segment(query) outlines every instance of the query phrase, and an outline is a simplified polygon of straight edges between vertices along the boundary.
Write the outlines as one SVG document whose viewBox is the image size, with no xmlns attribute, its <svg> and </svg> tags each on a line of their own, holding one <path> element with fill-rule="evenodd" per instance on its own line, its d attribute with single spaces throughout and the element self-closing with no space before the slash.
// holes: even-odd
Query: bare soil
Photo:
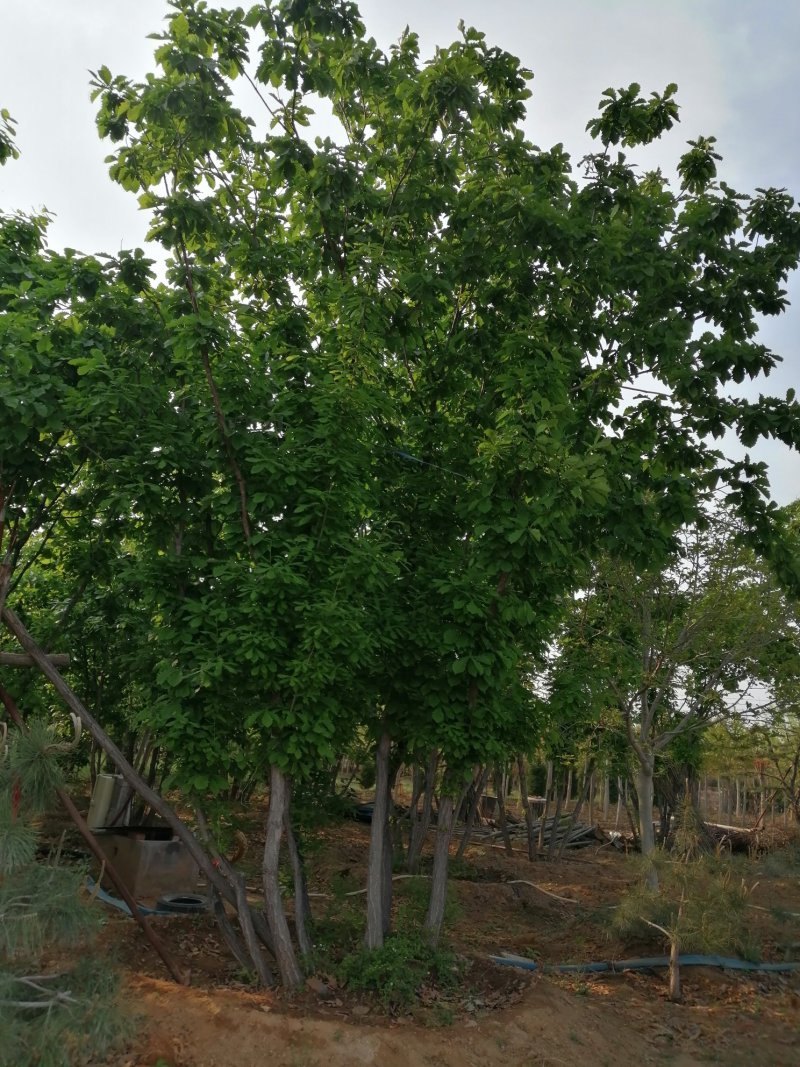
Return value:
<svg viewBox="0 0 800 1067">
<path fill-rule="evenodd" d="M 127 1002 L 140 1016 L 137 1042 L 114 1062 L 114 1067 L 343 1067 L 362 1064 L 380 1067 L 502 1067 L 652 1064 L 680 1067 L 709 1063 L 764 1067 L 800 1067 L 800 975 L 751 975 L 701 968 L 683 969 L 684 1002 L 678 1006 L 667 1001 L 665 972 L 630 972 L 609 976 L 541 976 L 491 964 L 487 956 L 505 951 L 549 962 L 578 962 L 663 954 L 665 945 L 657 939 L 623 943 L 609 935 L 608 910 L 637 875 L 634 861 L 607 848 L 570 853 L 559 864 L 530 863 L 525 855 L 477 844 L 454 869 L 447 939 L 464 963 L 456 989 L 423 988 L 412 1010 L 391 1014 L 370 997 L 352 994 L 323 969 L 318 982 L 295 996 L 254 989 L 231 961 L 209 916 L 154 919 L 160 933 L 193 975 L 189 988 L 171 983 L 134 924 L 119 913 L 110 912 L 103 939 L 122 967 Z M 343 913 L 357 926 L 363 911 L 363 896 L 345 897 L 344 893 L 363 886 L 368 827 L 346 822 L 324 831 L 311 859 L 311 890 L 321 895 L 311 901 L 323 923 Z M 751 896 L 753 929 L 766 959 L 800 958 L 800 922 L 779 912 L 800 912 L 800 887 L 796 871 L 784 873 L 776 862 L 751 862 L 742 868 L 749 883 L 759 882 Z M 258 886 L 259 833 L 254 829 L 244 867 L 254 890 Z M 415 896 L 411 882 L 395 883 L 399 907 Z"/>
</svg>

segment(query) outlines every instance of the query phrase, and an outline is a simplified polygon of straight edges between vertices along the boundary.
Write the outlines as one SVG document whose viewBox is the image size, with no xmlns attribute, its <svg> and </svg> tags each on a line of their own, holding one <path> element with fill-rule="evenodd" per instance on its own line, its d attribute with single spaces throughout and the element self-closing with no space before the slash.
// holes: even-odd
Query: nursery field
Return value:
<svg viewBox="0 0 800 1067">
<path fill-rule="evenodd" d="M 281 1067 L 344 1067 L 351 1064 L 408 1065 L 517 1064 L 547 1067 L 565 1064 L 766 1064 L 789 1067 L 799 1062 L 800 974 L 741 974 L 702 967 L 683 970 L 683 1004 L 668 1003 L 665 971 L 631 971 L 610 975 L 540 975 L 490 963 L 488 956 L 504 952 L 532 957 L 543 963 L 580 962 L 660 955 L 665 951 L 660 935 L 623 941 L 610 928 L 612 908 L 638 876 L 637 859 L 600 846 L 568 854 L 560 863 L 530 862 L 526 856 L 477 843 L 454 867 L 447 912 L 445 960 L 452 970 L 422 984 L 415 994 L 404 996 L 402 957 L 397 962 L 397 997 L 356 988 L 341 977 L 341 954 L 357 950 L 364 920 L 364 884 L 369 827 L 345 821 L 321 832 L 309 864 L 315 926 L 316 974 L 298 994 L 256 989 L 231 959 L 210 916 L 154 917 L 153 924 L 178 959 L 192 969 L 189 987 L 173 984 L 131 920 L 109 908 L 102 940 L 123 971 L 126 1003 L 137 1016 L 132 1044 L 112 1062 L 127 1067 L 255 1067 L 266 1062 Z M 757 860 L 735 858 L 733 875 L 751 885 L 749 934 L 760 959 L 778 961 L 798 956 L 800 897 L 799 872 L 789 852 Z M 425 904 L 425 876 L 396 880 L 395 923 L 401 944 L 404 926 Z M 256 891 L 261 840 L 253 830 L 241 866 Z"/>
</svg>

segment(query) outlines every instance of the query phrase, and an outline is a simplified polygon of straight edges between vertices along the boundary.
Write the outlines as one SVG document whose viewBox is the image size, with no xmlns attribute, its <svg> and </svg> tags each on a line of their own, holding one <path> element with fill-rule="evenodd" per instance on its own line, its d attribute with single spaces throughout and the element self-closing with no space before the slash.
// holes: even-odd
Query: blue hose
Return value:
<svg viewBox="0 0 800 1067">
<path fill-rule="evenodd" d="M 113 896 L 95 882 L 91 877 L 87 876 L 85 885 L 92 895 L 104 903 L 117 909 L 129 916 L 132 914 L 128 904 L 122 900 Z M 151 907 L 137 903 L 137 907 L 140 914 L 144 916 L 167 916 L 176 917 L 179 913 L 172 909 L 168 909 L 161 906 Z"/>
<path fill-rule="evenodd" d="M 669 966 L 670 961 L 668 956 L 575 964 L 542 964 L 528 958 L 509 954 L 488 957 L 495 963 L 543 973 L 620 973 L 627 970 L 647 970 Z M 800 961 L 789 961 L 781 963 L 755 963 L 739 959 L 712 955 L 690 955 L 679 955 L 679 966 L 705 966 L 752 972 L 788 972 L 800 970 Z"/>
</svg>

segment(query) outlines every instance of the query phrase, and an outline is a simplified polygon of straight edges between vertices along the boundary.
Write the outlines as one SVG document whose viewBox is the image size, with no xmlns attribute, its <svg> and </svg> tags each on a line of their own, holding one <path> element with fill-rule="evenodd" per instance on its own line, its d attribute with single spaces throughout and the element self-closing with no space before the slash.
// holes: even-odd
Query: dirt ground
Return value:
<svg viewBox="0 0 800 1067">
<path fill-rule="evenodd" d="M 126 1002 L 139 1014 L 138 1040 L 114 1062 L 114 1067 L 343 1067 L 362 1064 L 380 1067 L 464 1067 L 468 1065 L 531 1067 L 646 1064 L 682 1067 L 709 1063 L 771 1067 L 800 1067 L 800 975 L 749 975 L 696 967 L 683 969 L 683 1004 L 668 1003 L 665 971 L 591 976 L 543 976 L 491 964 L 488 955 L 509 952 L 548 962 L 579 962 L 663 954 L 659 939 L 624 944 L 609 934 L 608 911 L 637 874 L 632 860 L 607 848 L 570 853 L 560 864 L 530 863 L 525 855 L 477 845 L 455 866 L 447 936 L 464 967 L 456 989 L 423 988 L 413 1010 L 393 1014 L 369 997 L 343 990 L 329 973 L 320 974 L 326 985 L 289 997 L 278 991 L 255 991 L 228 956 L 208 916 L 154 919 L 160 934 L 193 974 L 189 988 L 171 983 L 131 920 L 109 911 L 103 939 L 122 966 Z M 343 897 L 363 883 L 368 827 L 346 822 L 324 832 L 311 861 L 311 890 L 321 895 L 311 900 L 323 922 L 345 907 L 352 925 L 361 923 L 364 896 Z M 752 923 L 765 959 L 800 958 L 800 921 L 784 912 L 800 912 L 800 887 L 796 871 L 784 873 L 776 863 L 751 863 L 744 871 L 754 887 Z M 420 896 L 420 883 L 396 882 L 397 904 Z M 251 839 L 249 884 L 257 888 L 258 832 Z M 539 887 L 510 883 L 521 878 Z"/>
</svg>

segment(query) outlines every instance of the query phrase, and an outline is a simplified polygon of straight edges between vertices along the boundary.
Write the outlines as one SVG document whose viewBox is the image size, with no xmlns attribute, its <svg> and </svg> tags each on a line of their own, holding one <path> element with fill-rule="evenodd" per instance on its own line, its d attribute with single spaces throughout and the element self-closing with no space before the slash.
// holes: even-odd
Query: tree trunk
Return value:
<svg viewBox="0 0 800 1067">
<path fill-rule="evenodd" d="M 586 777 L 584 783 L 583 788 L 579 796 L 574 810 L 565 832 L 561 838 L 556 859 L 559 861 L 562 859 L 569 837 L 576 825 L 582 809 L 583 804 L 591 787 L 591 777 Z M 551 839 L 551 851 L 559 828 L 558 823 L 558 815 L 556 815 L 556 820 L 553 827 L 553 836 Z"/>
<path fill-rule="evenodd" d="M 231 953 L 239 964 L 243 971 L 250 972 L 253 967 L 253 960 L 240 940 L 227 914 L 221 897 L 213 885 L 210 889 L 210 897 L 214 916 L 221 934 Z"/>
<path fill-rule="evenodd" d="M 497 792 L 498 812 L 498 819 L 505 848 L 507 854 L 513 855 L 513 850 L 507 822 L 505 802 L 505 785 L 507 777 L 505 771 L 501 774 L 497 767 L 494 774 L 495 787 Z"/>
<path fill-rule="evenodd" d="M 474 790 L 462 838 L 457 851 L 456 858 L 462 859 L 472 834 L 478 815 L 481 802 L 490 771 L 489 764 L 479 770 L 479 775 Z"/>
<path fill-rule="evenodd" d="M 528 794 L 528 774 L 524 757 L 520 755 L 517 758 L 517 763 L 520 785 L 520 794 L 526 822 L 529 861 L 537 860 L 537 844 L 535 838 L 535 831 L 533 813 Z M 541 826 L 545 822 L 543 814 Z"/>
<path fill-rule="evenodd" d="M 283 984 L 288 989 L 298 988 L 303 982 L 303 975 L 292 943 L 282 899 L 279 878 L 280 847 L 286 815 L 289 809 L 290 789 L 287 779 L 281 770 L 273 763 L 270 775 L 270 796 L 262 868 L 266 917 L 272 937 L 275 955 Z"/>
<path fill-rule="evenodd" d="M 637 828 L 637 822 L 630 796 L 629 783 L 626 779 L 624 793 L 624 804 L 630 827 L 633 839 L 634 846 L 639 848 L 639 836 Z"/>
<path fill-rule="evenodd" d="M 554 768 L 553 761 L 548 761 L 547 766 L 547 774 L 544 797 L 544 804 L 539 825 L 538 839 L 537 846 L 540 853 L 544 848 L 544 840 L 546 825 L 550 809 L 550 800 L 556 801 L 556 796 L 557 786 L 554 785 Z"/>
<path fill-rule="evenodd" d="M 615 818 L 614 829 L 616 832 L 619 828 L 623 799 L 623 785 L 621 777 L 617 777 L 617 788 L 618 794 Z"/>
<path fill-rule="evenodd" d="M 555 855 L 557 843 L 557 833 L 559 826 L 562 807 L 562 802 L 563 796 L 561 788 L 560 775 L 555 775 L 554 789 L 556 797 L 556 806 L 553 818 L 553 827 L 550 839 L 547 856 L 547 861 L 552 861 Z"/>
<path fill-rule="evenodd" d="M 367 948 L 374 949 L 382 946 L 387 928 L 385 879 L 386 875 L 386 863 L 388 804 L 389 760 L 391 741 L 388 731 L 384 730 L 376 748 L 376 793 L 370 832 L 367 880 L 367 918 L 365 942 Z"/>
<path fill-rule="evenodd" d="M 680 944 L 678 936 L 674 935 L 670 941 L 669 984 L 669 1000 L 674 1003 L 678 1003 L 682 1000 L 679 960 L 679 956 Z"/>
<path fill-rule="evenodd" d="M 429 905 L 425 921 L 426 936 L 432 945 L 437 945 L 440 936 L 446 903 L 449 856 L 449 848 L 454 818 L 454 802 L 451 795 L 443 795 L 440 799 L 432 873 Z"/>
<path fill-rule="evenodd" d="M 605 824 L 609 820 L 610 805 L 610 779 L 608 775 L 605 775 L 603 781 L 603 818 Z"/>
<path fill-rule="evenodd" d="M 639 812 L 640 847 L 643 856 L 650 857 L 655 853 L 656 846 L 653 819 L 654 794 L 653 771 L 653 759 L 650 755 L 646 760 L 639 759 L 639 766 L 637 770 L 637 789 Z M 648 886 L 654 890 L 658 888 L 658 876 L 655 867 L 651 864 L 648 868 L 646 878 Z"/>
<path fill-rule="evenodd" d="M 214 913 L 222 935 L 235 957 L 248 971 L 254 969 L 262 986 L 269 987 L 274 985 L 273 973 L 264 958 L 259 940 L 266 945 L 267 941 L 272 952 L 272 941 L 266 929 L 257 932 L 256 922 L 266 928 L 266 923 L 262 914 L 254 914 L 247 899 L 246 883 L 243 875 L 234 868 L 231 861 L 216 848 L 202 809 L 195 808 L 198 830 L 205 845 L 210 850 L 216 864 L 235 892 L 235 908 L 244 942 L 243 948 L 225 911 L 224 903 L 216 888 L 211 886 L 211 896 Z M 242 953 L 250 959 L 243 961 Z"/>
<path fill-rule="evenodd" d="M 388 936 L 391 928 L 393 889 L 394 841 L 392 831 L 392 817 L 394 810 L 393 793 L 400 767 L 399 763 L 395 768 L 389 768 L 386 787 L 386 807 L 384 823 L 383 874 L 382 892 L 383 900 L 383 921 L 384 937 Z"/>
<path fill-rule="evenodd" d="M 438 751 L 432 750 L 425 771 L 425 780 L 423 796 L 423 806 L 421 817 L 413 821 L 407 864 L 409 873 L 418 873 L 422 850 L 431 822 L 433 801 L 438 760 Z"/>
<path fill-rule="evenodd" d="M 287 846 L 293 875 L 294 889 L 294 904 L 295 926 L 297 940 L 302 956 L 307 958 L 311 955 L 313 948 L 308 929 L 311 918 L 310 903 L 303 861 L 291 823 L 290 811 L 287 804 L 284 814 L 284 829 L 286 834 Z"/>
<path fill-rule="evenodd" d="M 418 808 L 420 799 L 425 785 L 425 775 L 424 770 L 420 764 L 415 762 L 412 769 L 412 790 L 408 813 L 408 826 L 409 840 L 408 847 L 410 850 L 414 830 L 419 818 Z"/>
</svg>

